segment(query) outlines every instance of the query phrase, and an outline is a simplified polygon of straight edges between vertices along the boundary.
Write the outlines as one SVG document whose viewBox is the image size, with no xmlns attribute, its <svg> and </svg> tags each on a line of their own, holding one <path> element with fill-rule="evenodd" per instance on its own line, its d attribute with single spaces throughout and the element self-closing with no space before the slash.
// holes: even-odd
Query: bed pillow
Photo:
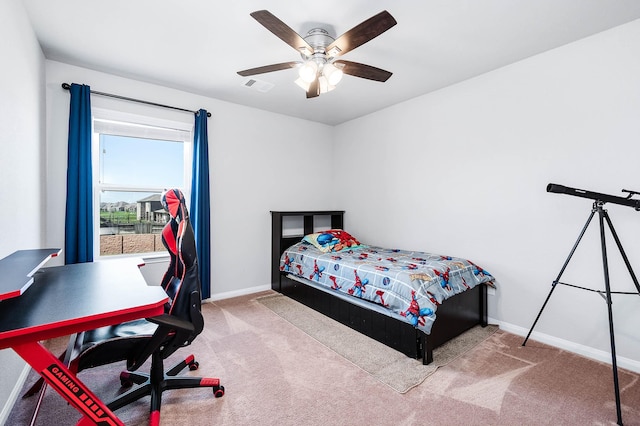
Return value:
<svg viewBox="0 0 640 426">
<path fill-rule="evenodd" d="M 313 245 L 321 251 L 326 253 L 331 252 L 337 252 L 343 250 L 355 248 L 361 245 L 359 241 L 351 235 L 345 231 L 340 229 L 332 229 L 303 236 L 303 241 Z"/>
</svg>

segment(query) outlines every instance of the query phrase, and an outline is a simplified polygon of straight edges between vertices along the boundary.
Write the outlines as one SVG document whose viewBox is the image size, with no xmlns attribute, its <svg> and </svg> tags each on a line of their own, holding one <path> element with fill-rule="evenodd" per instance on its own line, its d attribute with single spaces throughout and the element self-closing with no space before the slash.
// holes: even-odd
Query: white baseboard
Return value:
<svg viewBox="0 0 640 426">
<path fill-rule="evenodd" d="M 0 412 L 0 425 L 4 426 L 15 403 L 20 396 L 20 394 L 25 383 L 31 370 L 31 366 L 25 363 L 23 370 L 15 384 L 7 401 L 5 405 Z"/>
<path fill-rule="evenodd" d="M 236 297 L 243 296 L 264 291 L 271 290 L 271 284 L 259 286 L 244 289 L 235 291 L 226 292 L 222 293 L 212 294 L 210 298 L 203 300 L 203 304 L 204 303 Z"/>
<path fill-rule="evenodd" d="M 562 339 L 535 331 L 531 333 L 530 339 L 589 358 L 598 361 L 611 365 L 612 364 L 611 353 Z M 488 320 L 490 324 L 497 324 L 499 328 L 510 333 L 524 337 L 528 334 L 529 330 L 519 326 L 489 318 Z M 640 361 L 635 360 L 623 357 L 617 356 L 617 364 L 619 368 L 623 368 L 636 373 L 640 373 Z"/>
</svg>

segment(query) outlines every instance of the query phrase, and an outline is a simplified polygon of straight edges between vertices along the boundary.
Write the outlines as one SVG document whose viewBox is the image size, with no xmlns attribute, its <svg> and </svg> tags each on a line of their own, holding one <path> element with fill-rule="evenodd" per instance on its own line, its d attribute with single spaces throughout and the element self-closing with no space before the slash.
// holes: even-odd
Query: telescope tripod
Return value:
<svg viewBox="0 0 640 426">
<path fill-rule="evenodd" d="M 591 213 L 570 253 L 560 271 L 556 279 L 552 282 L 552 287 L 544 303 L 522 345 L 525 346 L 531 334 L 550 298 L 558 284 L 562 284 L 568 286 L 598 293 L 607 302 L 612 365 L 617 417 L 617 424 L 623 426 L 622 417 L 616 353 L 614 331 L 612 303 L 611 294 L 627 294 L 640 295 L 640 285 L 631 266 L 607 212 L 603 207 L 604 202 L 600 201 L 594 201 Z M 596 290 L 565 283 L 560 280 L 593 218 L 597 211 L 599 217 L 600 233 L 605 290 Z M 619 250 L 631 277 L 638 292 L 619 292 L 611 291 L 609 273 L 605 235 L 605 222 L 606 222 Z"/>
</svg>

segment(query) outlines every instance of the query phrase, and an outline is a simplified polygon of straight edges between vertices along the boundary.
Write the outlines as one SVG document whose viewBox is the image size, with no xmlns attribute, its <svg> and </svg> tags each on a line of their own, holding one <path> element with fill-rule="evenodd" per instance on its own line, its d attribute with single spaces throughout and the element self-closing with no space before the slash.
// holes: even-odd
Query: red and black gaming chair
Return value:
<svg viewBox="0 0 640 426">
<path fill-rule="evenodd" d="M 164 371 L 163 361 L 178 349 L 190 344 L 203 329 L 204 323 L 201 311 L 201 290 L 197 264 L 197 256 L 194 235 L 182 192 L 175 188 L 162 194 L 162 203 L 171 216 L 162 233 L 162 240 L 170 255 L 170 265 L 161 283 L 169 298 L 164 315 L 101 328 L 84 333 L 82 341 L 78 343 L 79 355 L 72 360 L 69 368 L 75 372 L 94 367 L 126 360 L 127 370 L 121 373 L 120 378 L 123 387 L 134 386 L 107 405 L 113 411 L 148 395 L 151 395 L 150 425 L 159 425 L 162 391 L 182 388 L 211 387 L 216 398 L 224 395 L 224 389 L 218 378 L 200 378 L 176 375 L 188 366 L 193 371 L 199 366 L 192 354 L 168 371 Z M 151 356 L 150 374 L 143 374 L 136 372 Z M 36 393 L 33 387 L 29 394 Z"/>
</svg>

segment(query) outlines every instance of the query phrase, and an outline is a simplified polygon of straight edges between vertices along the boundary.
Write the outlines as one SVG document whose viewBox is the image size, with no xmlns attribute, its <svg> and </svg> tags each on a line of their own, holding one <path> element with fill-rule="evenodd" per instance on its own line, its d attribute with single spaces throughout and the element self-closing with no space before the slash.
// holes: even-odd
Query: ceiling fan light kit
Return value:
<svg viewBox="0 0 640 426">
<path fill-rule="evenodd" d="M 325 77 L 330 85 L 337 85 L 341 80 L 343 76 L 343 71 L 331 63 L 327 63 L 323 68 L 322 72 Z"/>
<path fill-rule="evenodd" d="M 305 83 L 310 83 L 316 78 L 318 70 L 318 65 L 312 60 L 310 60 L 305 62 L 300 66 L 299 71 L 299 76 Z"/>
<path fill-rule="evenodd" d="M 396 25 L 395 19 L 386 11 L 381 12 L 356 26 L 336 39 L 330 36 L 328 32 L 321 28 L 315 28 L 309 31 L 304 38 L 297 33 L 268 11 L 262 10 L 249 14 L 271 32 L 300 53 L 303 62 L 288 62 L 270 65 L 238 71 L 239 76 L 247 76 L 298 67 L 299 78 L 294 82 L 305 90 L 307 98 L 313 98 L 334 89 L 345 74 L 380 82 L 386 81 L 393 73 L 364 64 L 335 59 L 340 56 L 371 40 Z"/>
<path fill-rule="evenodd" d="M 307 93 L 310 89 L 311 86 L 316 80 L 319 87 L 318 88 L 320 94 L 329 92 L 335 89 L 336 85 L 331 85 L 328 80 L 325 76 L 319 76 L 317 79 L 311 82 L 306 82 L 301 78 L 295 79 L 295 83 Z"/>
</svg>

